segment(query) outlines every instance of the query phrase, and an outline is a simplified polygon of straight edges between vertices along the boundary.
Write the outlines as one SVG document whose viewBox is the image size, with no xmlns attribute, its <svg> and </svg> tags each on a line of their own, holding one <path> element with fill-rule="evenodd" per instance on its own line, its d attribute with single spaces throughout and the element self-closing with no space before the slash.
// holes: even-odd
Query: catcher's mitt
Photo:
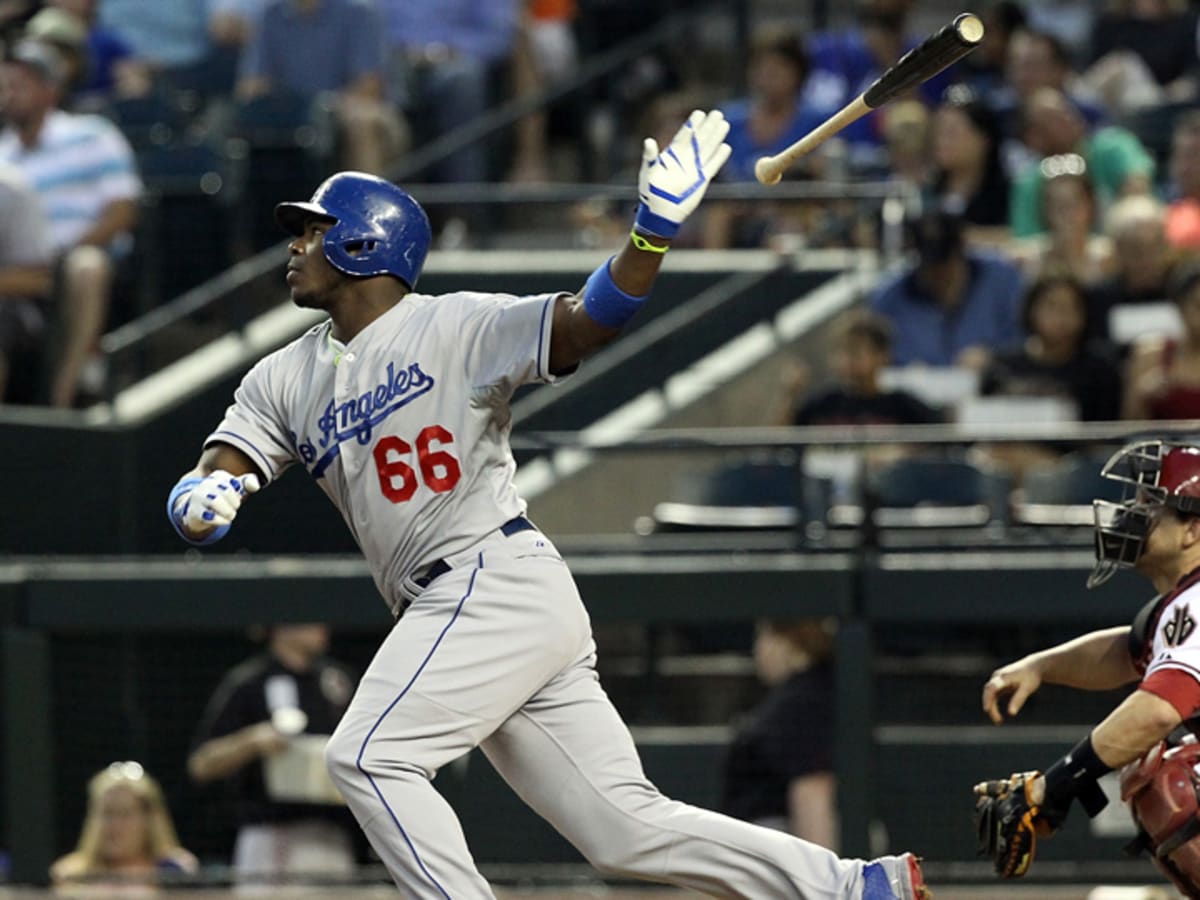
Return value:
<svg viewBox="0 0 1200 900">
<path fill-rule="evenodd" d="M 1023 877 L 1034 860 L 1037 836 L 1050 836 L 1066 817 L 1049 814 L 1031 800 L 1029 788 L 1040 772 L 1015 773 L 1008 779 L 984 782 L 975 786 L 976 803 L 975 822 L 977 831 L 979 854 L 991 858 L 998 876 L 1005 878 Z"/>
</svg>

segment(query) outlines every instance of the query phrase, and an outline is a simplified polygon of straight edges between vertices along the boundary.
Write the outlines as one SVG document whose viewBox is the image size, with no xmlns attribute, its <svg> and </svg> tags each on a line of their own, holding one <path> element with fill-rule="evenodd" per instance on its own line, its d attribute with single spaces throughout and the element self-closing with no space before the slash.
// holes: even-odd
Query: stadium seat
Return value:
<svg viewBox="0 0 1200 900">
<path fill-rule="evenodd" d="M 797 461 L 790 453 L 777 458 L 741 460 L 724 464 L 711 471 L 688 475 L 680 479 L 673 490 L 674 500 L 658 503 L 654 509 L 655 531 L 697 530 L 788 529 L 799 526 L 805 491 Z"/>
<path fill-rule="evenodd" d="M 928 456 L 915 456 L 899 460 L 869 473 L 865 501 L 875 524 L 883 528 L 933 527 L 952 528 L 988 525 L 993 522 L 1006 520 L 1011 479 L 1002 473 L 984 470 L 963 459 Z"/>
<path fill-rule="evenodd" d="M 1052 467 L 1032 471 L 1026 474 L 1022 487 L 1016 494 L 1013 506 L 1014 521 L 1020 524 L 1059 526 L 1091 526 L 1093 522 L 1092 500 L 1097 499 L 1116 501 L 1121 500 L 1122 484 L 1100 476 L 1101 468 L 1114 448 L 1091 448 L 1070 452 Z"/>
</svg>

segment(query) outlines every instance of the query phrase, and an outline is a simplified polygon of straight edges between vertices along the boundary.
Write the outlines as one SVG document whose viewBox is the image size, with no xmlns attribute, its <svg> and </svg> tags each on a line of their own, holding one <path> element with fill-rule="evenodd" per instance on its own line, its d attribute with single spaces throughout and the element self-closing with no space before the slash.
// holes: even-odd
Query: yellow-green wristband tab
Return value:
<svg viewBox="0 0 1200 900">
<path fill-rule="evenodd" d="M 669 245 L 662 246 L 654 244 L 649 241 L 635 230 L 630 232 L 630 237 L 634 245 L 638 250 L 648 252 L 655 253 L 660 255 L 664 254 L 668 251 Z"/>
</svg>

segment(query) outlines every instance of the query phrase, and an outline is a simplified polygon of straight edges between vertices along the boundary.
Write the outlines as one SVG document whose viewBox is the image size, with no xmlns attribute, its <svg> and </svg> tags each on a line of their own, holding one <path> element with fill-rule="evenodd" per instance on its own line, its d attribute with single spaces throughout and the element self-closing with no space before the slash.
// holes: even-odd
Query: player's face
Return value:
<svg viewBox="0 0 1200 900">
<path fill-rule="evenodd" d="M 140 861 L 146 851 L 148 831 L 148 812 L 142 798 L 128 787 L 117 785 L 105 792 L 100 802 L 99 811 L 101 857 L 110 865 Z"/>
<path fill-rule="evenodd" d="M 323 246 L 324 235 L 330 226 L 330 221 L 314 218 L 308 221 L 304 234 L 293 239 L 289 245 L 289 259 L 286 280 L 290 290 L 292 300 L 297 306 L 318 309 L 327 308 L 336 289 L 344 283 L 345 277 L 332 266 L 325 257 Z"/>
</svg>

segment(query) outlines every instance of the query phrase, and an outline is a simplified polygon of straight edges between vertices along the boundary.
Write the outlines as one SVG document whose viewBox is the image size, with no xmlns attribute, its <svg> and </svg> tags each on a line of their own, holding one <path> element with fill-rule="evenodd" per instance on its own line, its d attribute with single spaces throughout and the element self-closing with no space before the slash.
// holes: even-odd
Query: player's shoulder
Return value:
<svg viewBox="0 0 1200 900">
<path fill-rule="evenodd" d="M 250 371 L 261 373 L 282 368 L 291 369 L 298 365 L 303 365 L 313 360 L 320 348 L 327 346 L 331 322 L 327 319 L 313 325 L 300 335 L 281 347 L 261 358 Z"/>
</svg>

